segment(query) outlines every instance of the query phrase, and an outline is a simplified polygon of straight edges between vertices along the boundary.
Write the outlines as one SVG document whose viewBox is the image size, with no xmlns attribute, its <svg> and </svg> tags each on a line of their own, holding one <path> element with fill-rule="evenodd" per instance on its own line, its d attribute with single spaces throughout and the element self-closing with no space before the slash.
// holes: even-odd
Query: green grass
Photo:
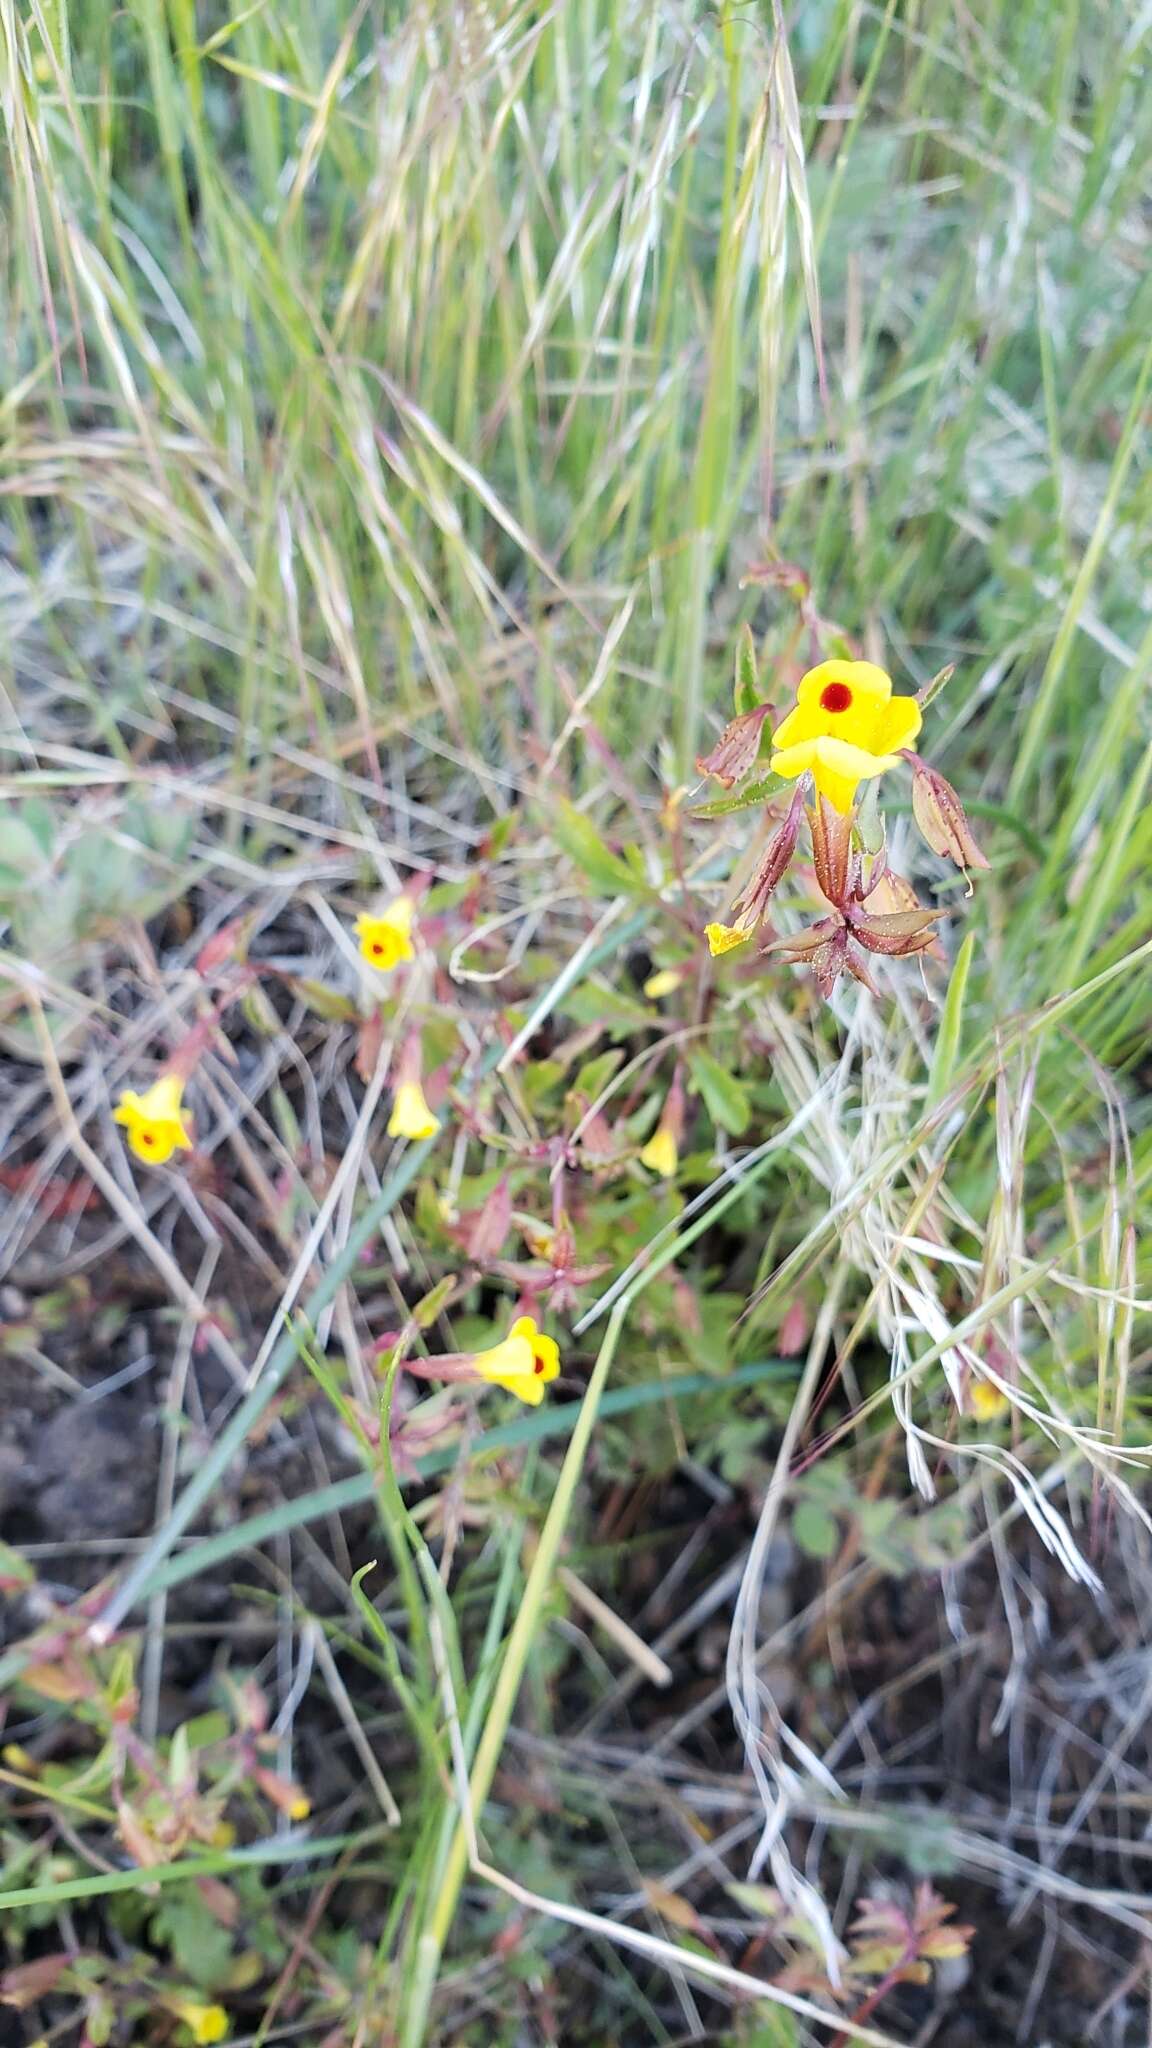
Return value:
<svg viewBox="0 0 1152 2048">
<path fill-rule="evenodd" d="M 320 1820 L 335 1889 L 293 1963 L 307 1894 L 243 1891 L 264 1975 L 204 1984 L 256 2038 L 278 2039 L 294 1979 L 318 2039 L 513 2043 L 589 1998 L 589 2040 L 670 2041 L 748 1983 L 714 1861 L 685 1926 L 648 1894 L 692 1847 L 674 1767 L 708 1776 L 691 1746 L 669 1763 L 649 1833 L 623 1840 L 628 1680 L 556 1580 L 562 1556 L 642 1636 L 648 1530 L 609 1538 L 614 1487 L 656 1503 L 688 1460 L 765 1502 L 760 1547 L 807 1501 L 849 1575 L 881 1533 L 846 1504 L 875 1482 L 910 1545 L 933 1486 L 967 1518 L 957 1544 L 1007 1576 L 1006 1541 L 1043 1541 L 1082 1580 L 1136 1536 L 1147 1392 L 1148 1057 L 1152 732 L 1146 595 L 1152 307 L 1147 208 L 1152 129 L 1147 46 L 1126 10 L 1087 0 L 879 5 L 813 0 L 797 11 L 675 4 L 217 6 L 185 0 L 0 0 L 0 70 L 6 138 L 0 410 L 0 1032 L 13 1079 L 0 1100 L 0 1152 L 18 1163 L 2 1258 L 42 1241 L 104 1311 L 98 1229 L 159 1292 L 165 1461 L 148 1540 L 110 1559 L 147 1711 L 156 1713 L 180 1587 L 239 1558 L 273 1645 L 261 1675 L 282 1711 L 275 1769 L 296 1770 L 295 1713 L 353 1715 L 401 1806 L 394 1831 L 362 1782 Z M 884 789 L 893 859 L 948 909 L 945 963 L 880 962 L 882 993 L 818 1005 L 796 969 L 700 968 L 699 927 L 730 900 L 753 814 L 692 819 L 696 767 L 730 710 L 734 646 L 747 621 L 779 707 L 811 660 L 851 644 L 913 691 L 954 663 L 918 743 L 963 795 L 992 864 L 970 900 L 915 839 L 904 785 Z M 462 1426 L 425 1457 L 418 1489 L 372 1447 L 380 1385 L 361 1354 L 465 1259 L 443 1220 L 512 1174 L 517 1209 L 549 1221 L 558 1142 L 601 1110 L 635 1155 L 681 1062 L 695 1092 L 676 1186 L 568 1157 L 579 1259 L 605 1268 L 558 1324 L 578 1400 L 535 1420 Z M 350 914 L 410 875 L 429 879 L 439 980 L 384 1008 L 385 1038 L 417 1024 L 451 1088 L 440 1138 L 395 1154 L 357 1079 Z M 206 1015 L 199 947 L 239 917 L 273 973 L 228 1010 L 197 1077 L 213 1168 L 183 1189 L 125 1169 L 109 1101 Z M 7 1903 L 63 1948 L 112 1949 L 65 1910 L 121 1850 L 110 1831 L 38 1839 L 78 1795 L 64 1775 L 5 1837 Z M 755 1830 L 788 1782 L 778 1743 L 757 1749 L 758 1583 L 740 1601 L 718 1711 L 745 1727 Z M 29 1734 L 111 1782 L 92 1707 L 28 1694 L 19 1639 L 0 1668 Z M 429 1310 L 430 1355 L 495 1332 L 517 1290 L 493 1275 Z M 1008 1376 L 1014 1413 L 983 1453 L 956 1411 L 957 1344 Z M 750 1377 L 798 1303 L 816 1329 L 794 1400 Z M 271 1443 L 311 1461 L 279 1500 L 237 1512 L 234 1474 Z M 274 1814 L 232 1787 L 243 1846 L 207 1859 L 222 1874 L 280 1854 Z M 32 1374 L 54 1342 L 38 1284 L 0 1337 Z M 187 1956 L 136 1920 L 118 1927 L 172 1994 Z M 341 1518 L 374 1503 L 378 1570 L 355 1585 Z M 52 1190 L 79 1172 L 96 1181 L 102 1222 L 52 1220 Z M 842 1935 L 850 1900 L 816 1857 L 802 1904 Z M 104 1985 L 123 2038 L 148 2010 L 125 1965 Z M 658 1014 L 639 991 L 650 960 L 687 971 Z M 342 1659 L 343 1707 L 306 1651 L 313 1627 Z M 824 1500 L 808 1469 L 818 1449 L 851 1483 Z M 807 1825 L 827 1790 L 808 1775 L 791 1809 Z M 298 1301 L 319 1360 L 315 1387 L 301 1362 Z M 1019 1889 L 1055 1881 L 1032 1843 Z M 581 1746 L 600 1713 L 617 1748 Z M 360 1951 L 348 1925 L 375 1886 Z M 227 1384 L 200 1398 L 206 1352 Z M 873 2023 L 911 2039 L 897 2004 Z M 816 1408 L 834 1361 L 842 1393 Z"/>
</svg>

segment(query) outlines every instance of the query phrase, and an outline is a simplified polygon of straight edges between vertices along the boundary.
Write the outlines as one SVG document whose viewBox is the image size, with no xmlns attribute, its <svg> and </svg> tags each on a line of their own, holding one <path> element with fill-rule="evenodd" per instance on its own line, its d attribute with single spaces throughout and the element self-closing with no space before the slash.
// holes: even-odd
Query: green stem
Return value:
<svg viewBox="0 0 1152 2048">
<path fill-rule="evenodd" d="M 488 1797 L 564 1534 L 603 1391 L 631 1297 L 624 1296 L 610 1316 L 573 1432 L 507 1645 L 471 1773 L 469 1795 L 473 1811 L 478 1817 Z M 403 2048 L 415 2048 L 423 2039 L 441 1954 L 453 1920 L 468 1865 L 468 1836 L 461 1818 L 453 1836 L 430 1924 L 419 1945 L 416 1975 L 401 2041 Z"/>
</svg>

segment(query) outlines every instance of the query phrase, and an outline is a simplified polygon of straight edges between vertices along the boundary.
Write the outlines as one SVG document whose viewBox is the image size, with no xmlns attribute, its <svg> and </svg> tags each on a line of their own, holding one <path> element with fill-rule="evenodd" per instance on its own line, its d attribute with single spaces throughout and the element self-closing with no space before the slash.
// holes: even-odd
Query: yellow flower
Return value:
<svg viewBox="0 0 1152 2048">
<path fill-rule="evenodd" d="M 229 2026 L 229 2018 L 226 2009 L 217 2004 L 206 2005 L 194 2002 L 185 2002 L 175 2008 L 176 2014 L 190 2030 L 193 2040 L 198 2044 L 211 2044 L 220 2042 L 226 2037 Z"/>
<path fill-rule="evenodd" d="M 408 897 L 402 895 L 395 899 L 378 915 L 363 913 L 356 919 L 353 929 L 358 939 L 362 956 L 370 965 L 382 972 L 390 971 L 401 962 L 414 958 L 411 936 L 414 919 L 414 905 Z"/>
<path fill-rule="evenodd" d="M 440 1120 L 430 1109 L 419 1080 L 401 1081 L 396 1090 L 391 1114 L 387 1127 L 387 1135 L 416 1141 L 432 1137 L 440 1128 Z"/>
<path fill-rule="evenodd" d="M 543 1397 L 543 1386 L 559 1376 L 559 1348 L 554 1340 L 541 1333 L 532 1317 L 522 1316 L 515 1321 L 508 1336 L 499 1343 L 474 1357 L 473 1366 L 482 1378 L 507 1390 L 529 1405 L 539 1405 Z"/>
<path fill-rule="evenodd" d="M 974 1377 L 969 1386 L 968 1397 L 973 1414 L 982 1421 L 993 1420 L 1006 1413 L 1010 1405 L 1007 1397 L 993 1382 Z"/>
<path fill-rule="evenodd" d="M 750 935 L 750 929 L 739 925 L 729 926 L 719 922 L 713 922 L 705 925 L 705 935 L 710 953 L 714 957 L 724 954 L 746 943 Z"/>
<path fill-rule="evenodd" d="M 639 1153 L 640 1162 L 647 1168 L 662 1178 L 674 1177 L 678 1161 L 678 1147 L 675 1133 L 662 1122 Z"/>
<path fill-rule="evenodd" d="M 21 1744 L 9 1743 L 0 1750 L 0 1759 L 9 1769 L 26 1777 L 37 1777 L 40 1771 L 40 1764 Z"/>
<path fill-rule="evenodd" d="M 177 1149 L 191 1149 L 192 1142 L 182 1102 L 183 1081 L 175 1073 L 163 1074 L 142 1096 L 131 1090 L 123 1091 L 113 1112 L 113 1120 L 126 1128 L 128 1146 L 135 1156 L 145 1162 L 159 1165 L 167 1162 Z"/>
<path fill-rule="evenodd" d="M 643 994 L 650 1000 L 657 1000 L 671 993 L 680 985 L 684 978 L 682 970 L 674 968 L 665 968 L 656 972 L 647 979 L 643 985 Z"/>
<path fill-rule="evenodd" d="M 812 770 L 816 788 L 840 814 L 850 813 L 859 783 L 898 765 L 898 751 L 909 746 L 920 730 L 922 715 L 915 698 L 894 696 L 889 675 L 872 663 L 829 660 L 808 671 L 799 684 L 797 705 L 774 732 L 770 768 L 788 780 Z"/>
</svg>

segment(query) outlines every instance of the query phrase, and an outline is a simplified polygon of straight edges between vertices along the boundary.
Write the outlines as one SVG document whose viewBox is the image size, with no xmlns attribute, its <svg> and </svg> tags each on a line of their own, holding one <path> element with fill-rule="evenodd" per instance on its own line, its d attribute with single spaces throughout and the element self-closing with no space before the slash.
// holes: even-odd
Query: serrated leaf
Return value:
<svg viewBox="0 0 1152 2048">
<path fill-rule="evenodd" d="M 749 1099 L 743 1083 L 710 1054 L 697 1047 L 689 1056 L 690 1071 L 697 1090 L 714 1122 L 733 1136 L 740 1136 L 747 1129 L 751 1114 Z"/>
</svg>

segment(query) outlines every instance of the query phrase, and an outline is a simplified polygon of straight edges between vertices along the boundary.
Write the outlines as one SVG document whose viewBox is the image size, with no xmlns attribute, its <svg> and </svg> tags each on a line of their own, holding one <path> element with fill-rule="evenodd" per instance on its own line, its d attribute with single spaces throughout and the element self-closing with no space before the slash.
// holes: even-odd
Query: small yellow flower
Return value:
<svg viewBox="0 0 1152 2048">
<path fill-rule="evenodd" d="M 968 1388 L 968 1397 L 973 1414 L 982 1421 L 993 1420 L 1005 1414 L 1011 1406 L 1007 1397 L 993 1382 L 980 1378 L 973 1378 Z"/>
<path fill-rule="evenodd" d="M 750 935 L 750 930 L 739 925 L 729 926 L 719 922 L 713 922 L 705 925 L 705 934 L 710 954 L 714 957 L 722 955 L 746 943 Z"/>
<path fill-rule="evenodd" d="M 922 715 L 915 698 L 894 696 L 889 675 L 872 663 L 829 660 L 810 670 L 799 683 L 797 705 L 774 732 L 770 768 L 788 780 L 812 770 L 817 791 L 841 814 L 850 813 L 859 784 L 899 764 L 899 750 L 908 747 L 921 729 Z"/>
<path fill-rule="evenodd" d="M 229 2027 L 229 2018 L 226 2009 L 218 2004 L 207 2005 L 194 2002 L 185 2002 L 175 2007 L 176 2014 L 190 2030 L 193 2040 L 198 2044 L 212 2044 L 220 2042 L 226 2037 Z"/>
<path fill-rule="evenodd" d="M 662 1178 L 673 1178 L 678 1162 L 678 1147 L 675 1133 L 662 1122 L 639 1153 L 640 1162 L 647 1168 Z"/>
<path fill-rule="evenodd" d="M 417 1141 L 434 1136 L 440 1128 L 440 1120 L 430 1109 L 419 1080 L 401 1081 L 396 1089 L 392 1110 L 387 1127 L 387 1135 Z"/>
<path fill-rule="evenodd" d="M 131 1090 L 123 1091 L 113 1112 L 113 1120 L 126 1128 L 129 1148 L 137 1158 L 148 1163 L 160 1165 L 166 1163 L 177 1149 L 191 1149 L 192 1142 L 182 1101 L 183 1081 L 175 1073 L 163 1074 L 142 1096 Z"/>
<path fill-rule="evenodd" d="M 0 1759 L 9 1769 L 26 1777 L 37 1777 L 41 1769 L 39 1763 L 21 1744 L 9 1743 L 0 1750 Z"/>
<path fill-rule="evenodd" d="M 665 968 L 656 972 L 647 979 L 643 985 L 643 993 L 648 1000 L 656 1001 L 673 992 L 680 986 L 684 978 L 682 970 L 674 968 Z"/>
<path fill-rule="evenodd" d="M 356 919 L 353 929 L 359 941 L 361 955 L 369 965 L 382 972 L 389 971 L 402 962 L 414 958 L 414 950 L 411 940 L 414 918 L 414 905 L 408 897 L 402 895 L 395 899 L 378 915 L 363 913 Z"/>
<path fill-rule="evenodd" d="M 482 1378 L 507 1390 L 529 1405 L 539 1405 L 542 1400 L 544 1385 L 556 1378 L 560 1371 L 558 1346 L 554 1340 L 541 1333 L 532 1317 L 522 1316 L 515 1321 L 508 1336 L 498 1344 L 475 1356 L 472 1364 Z"/>
</svg>

